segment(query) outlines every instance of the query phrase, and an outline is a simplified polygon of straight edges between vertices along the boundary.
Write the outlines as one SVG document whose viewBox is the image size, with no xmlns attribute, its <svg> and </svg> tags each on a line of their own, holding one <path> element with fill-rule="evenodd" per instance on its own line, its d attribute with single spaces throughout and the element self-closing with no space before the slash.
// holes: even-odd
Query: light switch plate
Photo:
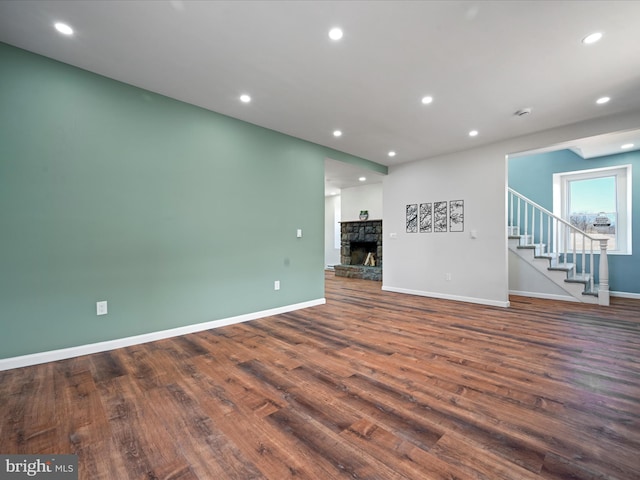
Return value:
<svg viewBox="0 0 640 480">
<path fill-rule="evenodd" d="M 107 302 L 108 301 L 100 301 L 96 303 L 96 309 L 97 315 L 105 315 L 108 313 Z"/>
</svg>

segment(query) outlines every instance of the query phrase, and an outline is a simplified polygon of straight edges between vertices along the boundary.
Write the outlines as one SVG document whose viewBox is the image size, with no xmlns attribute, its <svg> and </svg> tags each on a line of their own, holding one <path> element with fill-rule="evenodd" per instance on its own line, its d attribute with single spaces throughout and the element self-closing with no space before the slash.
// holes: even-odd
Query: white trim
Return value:
<svg viewBox="0 0 640 480">
<path fill-rule="evenodd" d="M 565 301 L 578 302 L 580 301 L 574 298 L 575 297 L 550 294 L 546 294 L 535 292 L 525 292 L 521 291 L 509 290 L 509 294 L 512 295 L 529 297 Z M 622 292 L 618 292 L 610 291 L 610 296 L 613 297 L 625 298 L 634 299 L 640 300 L 640 293 Z"/>
<path fill-rule="evenodd" d="M 505 307 L 509 307 L 511 302 L 504 302 L 492 300 L 473 297 L 467 297 L 456 295 L 450 295 L 446 294 L 422 291 L 386 286 L 382 286 L 382 290 L 391 292 L 422 296 L 442 299 L 465 302 L 490 306 Z"/>
<path fill-rule="evenodd" d="M 640 300 L 640 293 L 622 292 L 618 292 L 610 291 L 610 296 L 613 297 L 627 298 L 632 299 L 636 299 Z"/>
<path fill-rule="evenodd" d="M 154 341 L 206 330 L 249 321 L 311 307 L 326 304 L 326 298 L 322 298 L 309 301 L 222 319 L 160 331 L 85 345 L 31 354 L 4 359 L 0 359 L 0 371 L 29 366 L 91 354 Z"/>
<path fill-rule="evenodd" d="M 511 295 L 528 297 L 544 299 L 551 300 L 555 300 L 572 302 L 576 302 L 581 303 L 577 299 L 572 296 L 569 296 L 536 292 L 519 291 L 515 290 L 509 290 L 509 294 Z"/>
<path fill-rule="evenodd" d="M 608 255 L 632 255 L 632 226 L 633 222 L 632 201 L 633 177 L 632 164 L 617 165 L 566 172 L 560 172 L 552 174 L 553 190 L 553 214 L 568 221 L 568 185 L 570 181 L 579 180 L 587 180 L 607 176 L 616 177 L 616 212 L 617 216 L 616 229 L 616 250 L 608 250 Z"/>
</svg>

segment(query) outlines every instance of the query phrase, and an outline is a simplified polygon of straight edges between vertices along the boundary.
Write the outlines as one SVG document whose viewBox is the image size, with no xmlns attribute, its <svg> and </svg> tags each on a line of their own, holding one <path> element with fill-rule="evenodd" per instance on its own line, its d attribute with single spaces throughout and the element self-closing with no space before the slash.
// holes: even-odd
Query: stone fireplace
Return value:
<svg viewBox="0 0 640 480">
<path fill-rule="evenodd" d="M 365 220 L 361 221 L 341 222 L 341 250 L 340 254 L 341 264 L 334 267 L 337 276 L 366 279 L 378 281 L 382 281 L 382 220 Z M 367 257 L 372 258 L 367 254 L 372 254 L 376 266 L 364 265 Z"/>
</svg>

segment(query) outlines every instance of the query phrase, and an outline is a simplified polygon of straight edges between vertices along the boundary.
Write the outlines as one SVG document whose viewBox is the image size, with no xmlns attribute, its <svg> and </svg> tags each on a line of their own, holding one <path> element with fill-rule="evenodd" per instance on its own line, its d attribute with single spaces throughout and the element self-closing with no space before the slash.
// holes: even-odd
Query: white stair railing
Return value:
<svg viewBox="0 0 640 480">
<path fill-rule="evenodd" d="M 516 235 L 523 236 L 525 244 L 533 246 L 538 256 L 548 256 L 551 260 L 551 265 L 560 267 L 574 264 L 574 278 L 579 279 L 588 279 L 588 290 L 593 292 L 597 283 L 598 303 L 602 305 L 609 305 L 609 275 L 607 249 L 608 238 L 594 238 L 583 231 L 512 189 L 509 187 L 509 235 Z M 600 255 L 598 267 L 598 281 L 596 283 L 595 256 L 596 252 Z M 593 244 L 598 245 L 597 252 Z"/>
</svg>

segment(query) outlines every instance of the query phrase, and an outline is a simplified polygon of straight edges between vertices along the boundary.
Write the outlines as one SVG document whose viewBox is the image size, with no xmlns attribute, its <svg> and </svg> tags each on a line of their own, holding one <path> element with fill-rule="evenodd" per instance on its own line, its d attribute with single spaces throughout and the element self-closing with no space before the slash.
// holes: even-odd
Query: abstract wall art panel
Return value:
<svg viewBox="0 0 640 480">
<path fill-rule="evenodd" d="M 449 202 L 449 232 L 464 232 L 464 200 L 453 200 Z"/>
<path fill-rule="evenodd" d="M 407 204 L 406 207 L 406 233 L 416 233 L 418 230 L 418 204 Z"/>
<path fill-rule="evenodd" d="M 428 233 L 432 232 L 433 226 L 432 203 L 420 203 L 419 218 L 419 227 L 421 233 Z"/>
<path fill-rule="evenodd" d="M 434 202 L 433 207 L 433 220 L 434 232 L 447 232 L 447 225 L 448 221 L 447 212 L 447 204 L 446 200 L 441 202 Z"/>
</svg>

